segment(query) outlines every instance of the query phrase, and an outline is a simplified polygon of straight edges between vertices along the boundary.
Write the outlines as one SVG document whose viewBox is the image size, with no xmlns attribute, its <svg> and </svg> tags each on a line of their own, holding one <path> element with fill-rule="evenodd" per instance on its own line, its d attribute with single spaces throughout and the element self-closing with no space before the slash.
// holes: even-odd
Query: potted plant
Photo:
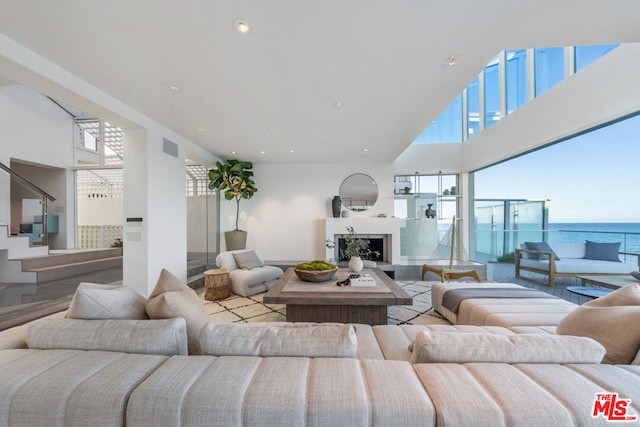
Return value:
<svg viewBox="0 0 640 427">
<path fill-rule="evenodd" d="M 251 199 L 257 190 L 255 183 L 252 178 L 254 174 L 251 170 L 253 166 L 251 162 L 229 159 L 224 164 L 216 161 L 216 168 L 209 171 L 209 189 L 215 189 L 224 191 L 225 200 L 236 200 L 236 211 L 235 230 L 225 232 L 225 241 L 227 250 L 243 249 L 246 247 L 246 240 L 247 232 L 239 229 L 238 225 L 239 213 L 239 204 L 241 199 Z"/>
<path fill-rule="evenodd" d="M 341 251 L 341 256 L 345 258 L 349 258 L 349 267 L 353 272 L 357 272 L 361 271 L 364 265 L 362 258 L 364 257 L 368 257 L 373 254 L 377 255 L 380 253 L 369 248 L 370 240 L 360 237 L 356 237 L 356 233 L 353 227 L 346 227 L 349 234 L 344 238 L 345 245 L 345 249 Z"/>
</svg>

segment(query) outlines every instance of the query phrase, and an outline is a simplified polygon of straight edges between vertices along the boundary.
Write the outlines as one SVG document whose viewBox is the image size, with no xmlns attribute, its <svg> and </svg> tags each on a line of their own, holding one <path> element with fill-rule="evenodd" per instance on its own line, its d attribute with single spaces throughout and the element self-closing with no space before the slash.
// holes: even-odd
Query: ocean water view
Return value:
<svg viewBox="0 0 640 427">
<path fill-rule="evenodd" d="M 571 242 L 583 242 L 587 240 L 605 243 L 620 243 L 620 252 L 640 253 L 640 223 L 631 222 L 619 222 L 603 223 L 589 222 L 561 223 L 549 223 L 547 230 L 541 230 L 540 224 L 519 224 L 518 229 L 504 230 L 490 230 L 487 224 L 479 224 L 476 229 L 476 244 L 475 259 L 480 262 L 495 261 L 499 256 L 512 252 L 526 241 Z M 621 261 L 634 263 L 638 260 L 633 256 L 621 256 Z"/>
</svg>

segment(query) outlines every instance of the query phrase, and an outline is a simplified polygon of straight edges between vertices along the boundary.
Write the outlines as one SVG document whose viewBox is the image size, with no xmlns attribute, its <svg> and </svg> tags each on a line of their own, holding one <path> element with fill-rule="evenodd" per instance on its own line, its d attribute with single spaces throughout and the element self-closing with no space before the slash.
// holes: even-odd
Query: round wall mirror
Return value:
<svg viewBox="0 0 640 427">
<path fill-rule="evenodd" d="M 343 181 L 340 187 L 339 194 L 343 204 L 346 208 L 355 211 L 362 211 L 371 208 L 377 200 L 378 196 L 378 187 L 376 181 L 368 175 L 360 173 L 356 173 L 349 176 Z"/>
</svg>

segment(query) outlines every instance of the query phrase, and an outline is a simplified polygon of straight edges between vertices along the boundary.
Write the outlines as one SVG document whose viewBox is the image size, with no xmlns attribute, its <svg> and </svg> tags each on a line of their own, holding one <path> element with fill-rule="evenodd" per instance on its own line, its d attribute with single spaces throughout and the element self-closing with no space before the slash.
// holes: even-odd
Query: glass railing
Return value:
<svg viewBox="0 0 640 427">
<path fill-rule="evenodd" d="M 11 218 L 0 221 L 0 224 L 5 224 L 9 226 L 9 235 L 28 235 L 32 245 L 40 245 L 44 246 L 48 245 L 48 234 L 51 232 L 58 232 L 58 218 L 56 215 L 50 216 L 48 213 L 48 202 L 57 200 L 56 199 L 21 175 L 11 169 L 0 162 L 0 169 L 8 173 L 11 181 Z"/>
<path fill-rule="evenodd" d="M 604 243 L 620 243 L 620 252 L 635 253 L 640 253 L 640 232 L 634 231 L 612 231 L 586 230 L 568 230 L 564 229 L 552 230 L 500 230 L 488 231 L 476 230 L 475 235 L 476 243 L 475 260 L 481 262 L 493 262 L 500 261 L 511 262 L 516 248 L 520 248 L 521 244 L 527 241 L 570 242 L 583 242 L 587 240 Z M 622 262 L 637 263 L 637 257 L 628 255 L 619 255 Z"/>
</svg>

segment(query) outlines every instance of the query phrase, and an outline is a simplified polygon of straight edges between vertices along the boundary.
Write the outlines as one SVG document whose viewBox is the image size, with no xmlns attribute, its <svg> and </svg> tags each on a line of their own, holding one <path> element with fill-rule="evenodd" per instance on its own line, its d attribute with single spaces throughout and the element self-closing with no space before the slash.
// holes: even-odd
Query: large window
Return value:
<svg viewBox="0 0 640 427">
<path fill-rule="evenodd" d="M 610 44 L 608 45 L 584 46 L 575 47 L 575 70 L 577 71 L 585 67 L 606 54 L 617 47 L 619 44 Z"/>
<path fill-rule="evenodd" d="M 535 94 L 538 96 L 564 79 L 564 48 L 559 47 L 557 48 L 551 48 L 535 49 Z"/>
<path fill-rule="evenodd" d="M 420 144 L 454 142 L 462 142 L 462 96 L 460 93 L 456 98 L 440 115 L 431 125 L 417 137 L 414 143 Z"/>
<path fill-rule="evenodd" d="M 612 50 L 619 45 L 578 46 L 572 49 L 561 47 L 522 50 L 509 50 L 498 54 L 466 88 L 413 143 L 433 143 L 460 142 L 469 139 L 487 127 L 519 108 L 535 96 L 539 95 L 560 82 L 568 75 L 583 68 Z M 575 63 L 575 69 L 565 69 L 565 64 Z"/>
<path fill-rule="evenodd" d="M 469 138 L 480 131 L 479 85 L 479 78 L 477 77 L 467 86 L 467 138 Z"/>
<path fill-rule="evenodd" d="M 484 90 L 485 120 L 485 128 L 500 120 L 500 90 L 499 67 L 499 55 L 485 68 L 484 75 Z"/>
<path fill-rule="evenodd" d="M 506 95 L 507 115 L 523 105 L 527 102 L 527 82 L 526 59 L 526 50 L 506 51 Z"/>
</svg>

